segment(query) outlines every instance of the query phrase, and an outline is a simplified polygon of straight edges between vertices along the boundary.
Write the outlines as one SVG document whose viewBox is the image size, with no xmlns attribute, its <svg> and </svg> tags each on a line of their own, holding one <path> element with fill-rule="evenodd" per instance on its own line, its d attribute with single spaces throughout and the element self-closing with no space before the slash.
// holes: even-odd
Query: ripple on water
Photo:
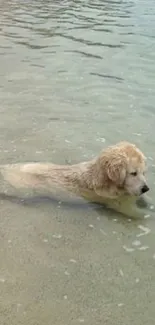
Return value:
<svg viewBox="0 0 155 325">
<path fill-rule="evenodd" d="M 60 234 L 53 234 L 52 237 L 56 239 L 61 239 L 62 237 L 62 235 Z"/>
<path fill-rule="evenodd" d="M 89 224 L 89 228 L 92 228 L 93 230 L 94 226 L 93 224 Z"/>
<path fill-rule="evenodd" d="M 144 236 L 149 234 L 151 231 L 151 229 L 147 227 L 142 226 L 144 225 L 139 225 L 138 228 L 143 231 L 143 232 L 136 235 L 138 237 Z"/>
<path fill-rule="evenodd" d="M 81 317 L 78 321 L 80 322 L 78 323 L 84 323 L 84 319 L 82 318 Z"/>
<path fill-rule="evenodd" d="M 143 251 L 147 251 L 145 250 L 149 249 L 149 246 L 142 246 L 137 248 L 139 249 L 137 250 Z"/>
<path fill-rule="evenodd" d="M 131 253 L 129 252 L 134 252 L 136 250 L 134 248 L 128 247 L 125 245 L 124 244 L 123 248 L 125 251 Z"/>
<path fill-rule="evenodd" d="M 70 259 L 70 262 L 76 264 L 78 262 L 74 259 Z"/>
<path fill-rule="evenodd" d="M 124 303 L 120 303 L 119 302 L 118 307 L 120 307 L 124 306 Z"/>
<path fill-rule="evenodd" d="M 132 245 L 135 246 L 140 246 L 141 244 L 142 243 L 138 240 L 136 240 L 132 242 Z"/>
<path fill-rule="evenodd" d="M 122 269 L 120 269 L 119 272 L 122 277 L 124 277 L 124 273 Z"/>
</svg>

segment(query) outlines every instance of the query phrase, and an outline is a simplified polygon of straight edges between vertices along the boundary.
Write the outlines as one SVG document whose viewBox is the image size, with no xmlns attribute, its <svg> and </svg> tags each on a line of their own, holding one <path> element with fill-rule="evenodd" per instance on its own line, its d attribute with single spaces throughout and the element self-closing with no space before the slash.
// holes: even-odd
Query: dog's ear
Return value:
<svg viewBox="0 0 155 325">
<path fill-rule="evenodd" d="M 107 161 L 106 168 L 105 168 L 108 178 L 114 183 L 119 186 L 122 186 L 124 182 L 126 177 L 127 167 L 127 160 L 125 155 L 115 155 L 112 157 L 111 155 L 111 158 Z"/>
<path fill-rule="evenodd" d="M 102 188 L 106 186 L 110 185 L 109 182 L 113 183 L 117 186 L 122 186 L 125 180 L 127 168 L 127 159 L 125 155 L 120 154 L 117 152 L 110 152 L 110 151 L 106 153 L 105 152 L 98 157 L 96 161 L 96 165 L 94 177 L 94 186 L 97 188 Z"/>
</svg>

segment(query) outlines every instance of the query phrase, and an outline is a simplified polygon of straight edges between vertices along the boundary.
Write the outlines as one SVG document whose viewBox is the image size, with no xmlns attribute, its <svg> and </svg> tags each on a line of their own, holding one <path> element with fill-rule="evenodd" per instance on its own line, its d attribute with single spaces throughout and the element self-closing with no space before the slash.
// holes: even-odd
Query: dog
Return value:
<svg viewBox="0 0 155 325">
<path fill-rule="evenodd" d="M 57 195 L 58 191 L 64 191 L 76 196 L 81 197 L 89 201 L 106 205 L 106 206 L 126 215 L 132 217 L 134 217 L 142 213 L 135 203 L 139 197 L 144 195 L 149 189 L 145 176 L 146 170 L 146 159 L 143 153 L 135 145 L 128 142 L 121 142 L 105 149 L 95 158 L 90 161 L 80 163 L 72 165 L 58 165 L 50 163 L 39 163 L 13 164 L 0 166 L 0 171 L 5 181 L 9 182 L 14 188 L 26 188 L 35 190 L 40 189 L 50 191 L 53 195 Z"/>
</svg>

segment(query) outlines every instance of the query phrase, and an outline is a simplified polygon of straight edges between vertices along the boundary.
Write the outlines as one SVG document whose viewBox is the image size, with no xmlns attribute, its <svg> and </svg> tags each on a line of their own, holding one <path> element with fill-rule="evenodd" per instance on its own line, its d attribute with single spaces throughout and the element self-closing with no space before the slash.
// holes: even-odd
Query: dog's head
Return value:
<svg viewBox="0 0 155 325">
<path fill-rule="evenodd" d="M 148 191 L 149 188 L 146 182 L 145 176 L 146 166 L 146 159 L 141 151 L 133 144 L 126 142 L 122 142 L 118 144 L 110 147 L 101 153 L 101 155 L 97 158 L 96 163 L 96 170 L 94 179 L 96 188 L 104 188 L 106 185 L 109 189 L 113 186 L 119 190 L 119 189 L 130 195 L 134 195 L 138 196 Z"/>
</svg>

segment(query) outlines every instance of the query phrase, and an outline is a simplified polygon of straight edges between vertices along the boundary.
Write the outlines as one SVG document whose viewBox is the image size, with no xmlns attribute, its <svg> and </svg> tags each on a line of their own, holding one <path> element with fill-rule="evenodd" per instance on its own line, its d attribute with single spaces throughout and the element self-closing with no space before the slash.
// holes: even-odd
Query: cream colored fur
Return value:
<svg viewBox="0 0 155 325">
<path fill-rule="evenodd" d="M 145 178 L 146 160 L 142 152 L 134 145 L 127 142 L 121 142 L 102 151 L 98 157 L 90 161 L 72 165 L 57 165 L 50 163 L 33 163 L 5 165 L 0 167 L 0 170 L 4 180 L 9 182 L 14 188 L 22 188 L 41 189 L 50 191 L 53 195 L 57 195 L 58 192 L 66 191 L 72 195 L 82 197 L 90 201 L 105 204 L 109 207 L 129 216 L 138 216 L 142 214 L 142 210 L 138 209 L 135 204 L 136 200 L 141 194 L 141 188 L 146 182 Z M 133 177 L 133 173 L 137 173 L 137 175 Z"/>
</svg>

